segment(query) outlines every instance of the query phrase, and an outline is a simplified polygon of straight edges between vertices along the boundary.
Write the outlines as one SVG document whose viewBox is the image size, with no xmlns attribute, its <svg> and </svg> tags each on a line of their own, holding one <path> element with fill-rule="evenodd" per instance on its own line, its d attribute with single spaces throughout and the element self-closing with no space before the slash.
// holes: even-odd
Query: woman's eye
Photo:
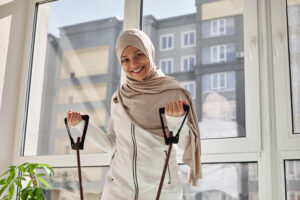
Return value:
<svg viewBox="0 0 300 200">
<path fill-rule="evenodd" d="M 136 56 L 137 58 L 142 56 L 144 54 L 141 53 L 140 53 L 136 54 Z"/>
<path fill-rule="evenodd" d="M 125 63 L 128 62 L 128 59 L 123 59 L 122 58 L 121 63 Z"/>
</svg>

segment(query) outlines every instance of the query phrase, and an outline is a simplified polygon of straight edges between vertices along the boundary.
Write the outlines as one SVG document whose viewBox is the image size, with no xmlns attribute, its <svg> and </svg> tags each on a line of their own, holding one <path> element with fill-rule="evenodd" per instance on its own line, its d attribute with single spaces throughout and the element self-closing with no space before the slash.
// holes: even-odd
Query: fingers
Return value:
<svg viewBox="0 0 300 200">
<path fill-rule="evenodd" d="M 185 112 L 183 108 L 183 104 L 187 104 L 187 101 L 185 100 L 179 100 L 172 102 L 166 105 L 165 107 L 165 111 L 166 115 L 173 116 L 183 116 Z"/>
<path fill-rule="evenodd" d="M 78 123 L 82 121 L 82 118 L 81 113 L 77 112 L 72 112 L 74 111 L 69 110 L 67 114 L 67 120 L 68 124 L 73 125 L 71 126 L 76 126 Z"/>
</svg>

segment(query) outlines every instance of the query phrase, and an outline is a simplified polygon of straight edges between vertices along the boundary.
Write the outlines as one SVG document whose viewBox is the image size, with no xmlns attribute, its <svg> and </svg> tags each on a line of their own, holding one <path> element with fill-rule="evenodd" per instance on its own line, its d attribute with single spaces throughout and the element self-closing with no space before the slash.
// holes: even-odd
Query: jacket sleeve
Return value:
<svg viewBox="0 0 300 200">
<path fill-rule="evenodd" d="M 166 115 L 166 119 L 168 127 L 169 130 L 173 132 L 173 136 L 175 136 L 177 133 L 184 118 L 184 116 L 179 117 L 175 117 Z M 182 150 L 184 150 L 189 136 L 189 128 L 187 124 L 187 119 L 186 119 L 179 134 L 179 138 L 178 147 Z"/>
<path fill-rule="evenodd" d="M 115 133 L 113 129 L 113 121 L 111 117 L 110 119 L 108 133 L 106 133 L 101 129 L 92 123 L 90 121 L 87 129 L 86 138 L 89 141 L 94 144 L 100 149 L 104 151 L 109 153 L 113 153 L 115 148 L 115 139 L 116 141 Z M 83 131 L 85 121 L 82 121 L 74 127 L 76 129 L 81 132 Z"/>
</svg>

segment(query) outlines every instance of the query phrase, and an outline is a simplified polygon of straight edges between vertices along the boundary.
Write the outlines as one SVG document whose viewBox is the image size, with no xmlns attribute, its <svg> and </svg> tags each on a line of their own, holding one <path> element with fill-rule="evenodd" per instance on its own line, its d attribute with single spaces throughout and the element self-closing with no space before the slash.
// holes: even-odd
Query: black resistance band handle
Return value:
<svg viewBox="0 0 300 200">
<path fill-rule="evenodd" d="M 186 113 L 183 120 L 181 125 L 176 135 L 175 136 L 167 137 L 165 129 L 164 122 L 162 116 L 162 114 L 165 114 L 165 109 L 164 107 L 159 109 L 159 112 L 161 123 L 162 128 L 164 136 L 166 146 L 167 145 L 168 145 L 172 143 L 178 143 L 179 141 L 179 134 L 186 119 L 186 118 L 188 115 L 190 108 L 189 106 L 184 104 L 183 107 L 184 111 L 186 111 Z"/>
<path fill-rule="evenodd" d="M 81 140 L 78 144 L 78 142 L 75 143 L 73 139 L 70 131 L 69 126 L 67 122 L 67 118 L 64 118 L 65 125 L 67 130 L 68 134 L 71 144 L 71 146 L 73 150 L 82 149 L 84 148 L 84 144 L 86 133 L 88 127 L 89 117 L 88 115 L 82 115 L 82 118 L 85 122 L 83 133 L 81 139 Z"/>
</svg>

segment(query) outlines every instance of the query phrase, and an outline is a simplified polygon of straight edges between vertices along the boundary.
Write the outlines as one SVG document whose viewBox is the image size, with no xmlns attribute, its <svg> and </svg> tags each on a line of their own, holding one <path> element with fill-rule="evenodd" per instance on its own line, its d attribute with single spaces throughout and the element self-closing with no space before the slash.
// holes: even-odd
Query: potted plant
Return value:
<svg viewBox="0 0 300 200">
<path fill-rule="evenodd" d="M 10 166 L 7 171 L 0 175 L 0 198 L 4 200 L 10 200 L 13 198 L 14 194 L 19 187 L 19 191 L 17 196 L 17 200 L 37 199 L 39 200 L 46 199 L 43 189 L 49 188 L 49 183 L 43 178 L 50 176 L 50 177 L 54 175 L 54 171 L 50 166 L 46 164 L 32 163 L 24 163 L 18 166 Z M 7 195 L 3 196 L 5 191 L 9 190 Z"/>
</svg>

